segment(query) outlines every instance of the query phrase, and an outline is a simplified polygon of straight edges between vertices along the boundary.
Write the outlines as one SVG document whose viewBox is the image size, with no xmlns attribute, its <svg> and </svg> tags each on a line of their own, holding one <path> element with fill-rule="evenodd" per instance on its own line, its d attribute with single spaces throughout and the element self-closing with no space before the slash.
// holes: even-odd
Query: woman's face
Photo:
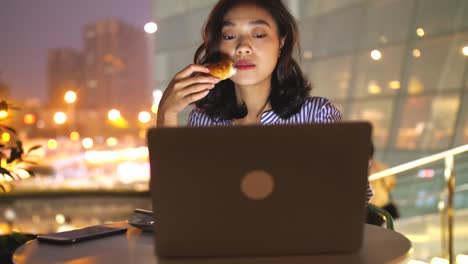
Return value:
<svg viewBox="0 0 468 264">
<path fill-rule="evenodd" d="M 270 13 L 263 9 L 254 5 L 240 5 L 232 9 L 225 15 L 222 30 L 222 39 L 220 43 L 220 52 L 229 56 L 234 62 L 238 72 L 230 79 L 238 85 L 254 85 L 267 82 L 270 83 L 272 73 L 276 66 L 278 60 L 281 43 L 276 24 Z"/>
</svg>

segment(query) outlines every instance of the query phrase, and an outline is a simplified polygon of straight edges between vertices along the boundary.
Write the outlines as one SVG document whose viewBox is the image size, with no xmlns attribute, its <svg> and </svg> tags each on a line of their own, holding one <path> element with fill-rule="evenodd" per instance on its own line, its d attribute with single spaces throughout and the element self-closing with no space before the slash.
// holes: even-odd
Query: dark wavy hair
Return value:
<svg viewBox="0 0 468 264">
<path fill-rule="evenodd" d="M 194 63 L 199 64 L 204 64 L 211 62 L 219 61 L 222 56 L 219 51 L 219 48 L 222 37 L 222 30 L 223 20 L 226 14 L 234 7 L 244 4 L 253 4 L 269 12 L 276 24 L 280 39 L 284 39 L 284 43 L 276 66 L 272 75 L 271 84 L 270 102 L 273 110 L 281 118 L 285 119 L 297 113 L 300 109 L 306 99 L 310 95 L 311 87 L 309 81 L 305 78 L 299 65 L 293 58 L 293 52 L 296 45 L 300 52 L 298 29 L 295 19 L 281 0 L 220 0 L 212 10 L 206 23 L 203 30 L 203 43 L 198 48 L 194 56 Z M 238 118 L 244 118 L 247 114 L 247 109 L 245 104 L 239 105 L 236 100 L 234 84 L 229 78 L 218 83 L 206 97 L 196 102 L 195 105 L 212 118 L 219 118 L 227 120 Z"/>
</svg>

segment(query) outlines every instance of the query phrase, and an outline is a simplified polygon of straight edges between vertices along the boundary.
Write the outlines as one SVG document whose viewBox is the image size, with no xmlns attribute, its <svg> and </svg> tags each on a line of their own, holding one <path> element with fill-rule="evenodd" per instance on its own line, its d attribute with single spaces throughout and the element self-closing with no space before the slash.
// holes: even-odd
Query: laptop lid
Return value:
<svg viewBox="0 0 468 264">
<path fill-rule="evenodd" d="M 151 128 L 148 133 L 148 140 L 151 174 L 151 196 L 156 219 L 155 228 L 156 254 L 161 257 L 227 256 L 307 254 L 333 252 L 352 252 L 361 248 L 365 206 L 365 195 L 371 137 L 371 124 L 363 122 L 276 126 L 250 126 L 179 128 Z"/>
</svg>

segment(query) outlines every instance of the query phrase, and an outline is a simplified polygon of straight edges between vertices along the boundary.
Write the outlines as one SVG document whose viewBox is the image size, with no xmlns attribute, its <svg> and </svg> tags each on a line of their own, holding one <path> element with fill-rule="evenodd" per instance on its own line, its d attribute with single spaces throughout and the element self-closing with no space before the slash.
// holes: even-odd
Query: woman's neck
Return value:
<svg viewBox="0 0 468 264">
<path fill-rule="evenodd" d="M 259 121 L 262 113 L 266 111 L 271 109 L 271 106 L 269 100 L 271 89 L 270 83 L 266 84 L 247 86 L 236 86 L 236 96 L 238 104 L 244 104 L 247 108 L 248 112 L 247 116 L 242 119 L 249 121 L 248 123 L 254 123 L 254 121 Z"/>
</svg>

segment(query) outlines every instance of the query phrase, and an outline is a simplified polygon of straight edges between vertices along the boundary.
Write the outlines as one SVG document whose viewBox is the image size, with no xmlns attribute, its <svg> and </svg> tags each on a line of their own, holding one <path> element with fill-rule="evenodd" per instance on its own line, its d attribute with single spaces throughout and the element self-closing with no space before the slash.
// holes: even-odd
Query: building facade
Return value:
<svg viewBox="0 0 468 264">
<path fill-rule="evenodd" d="M 82 89 L 83 79 L 83 57 L 81 51 L 70 48 L 57 48 L 48 50 L 48 103 L 53 108 L 63 108 L 66 104 L 64 97 L 65 93 L 70 90 L 77 92 Z"/>
<path fill-rule="evenodd" d="M 0 74 L 0 99 L 4 100 L 9 98 L 10 96 L 10 88 L 8 84 L 6 82 L 2 81 L 1 76 L 1 71 Z"/>
<path fill-rule="evenodd" d="M 129 120 L 136 120 L 138 111 L 151 109 L 149 70 L 148 40 L 144 31 L 117 19 L 107 19 L 86 25 L 83 30 L 84 48 L 84 60 L 85 82 L 81 97 L 83 98 L 82 103 L 85 108 L 107 113 L 111 109 L 117 109 Z"/>
</svg>

